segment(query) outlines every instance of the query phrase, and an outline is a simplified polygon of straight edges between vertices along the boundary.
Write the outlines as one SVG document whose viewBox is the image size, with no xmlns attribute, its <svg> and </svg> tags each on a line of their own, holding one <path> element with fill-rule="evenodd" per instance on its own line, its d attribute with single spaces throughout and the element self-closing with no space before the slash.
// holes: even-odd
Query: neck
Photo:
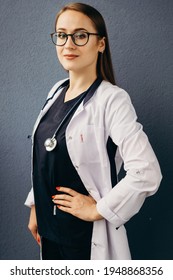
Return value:
<svg viewBox="0 0 173 280">
<path fill-rule="evenodd" d="M 87 90 L 96 79 L 97 77 L 96 73 L 95 75 L 88 73 L 88 75 L 87 76 L 85 72 L 85 75 L 78 75 L 75 73 L 71 73 L 70 71 L 69 76 L 70 82 L 68 90 L 66 93 L 65 101 L 67 101 L 76 97 L 82 93 L 83 92 Z"/>
<path fill-rule="evenodd" d="M 96 80 L 97 76 L 96 74 L 90 73 L 86 73 L 83 75 L 79 75 L 75 73 L 69 73 L 70 83 L 69 89 L 73 91 L 74 90 L 79 90 L 77 91 L 81 90 L 84 91 Z"/>
</svg>

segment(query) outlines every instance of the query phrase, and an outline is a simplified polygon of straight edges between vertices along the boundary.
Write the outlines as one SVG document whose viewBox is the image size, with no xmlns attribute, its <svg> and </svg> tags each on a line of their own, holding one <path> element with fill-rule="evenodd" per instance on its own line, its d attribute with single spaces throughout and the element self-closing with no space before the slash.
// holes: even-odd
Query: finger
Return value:
<svg viewBox="0 0 173 280">
<path fill-rule="evenodd" d="M 62 206 L 66 207 L 71 208 L 71 202 L 63 200 L 56 200 L 55 204 L 59 205 L 57 206 Z"/>
<path fill-rule="evenodd" d="M 41 239 L 39 233 L 37 231 L 37 238 L 36 239 L 39 246 L 41 245 Z"/>
<path fill-rule="evenodd" d="M 72 201 L 72 196 L 64 194 L 62 194 L 53 196 L 52 195 L 53 201 L 59 200 Z"/>
<path fill-rule="evenodd" d="M 70 207 L 66 207 L 61 205 L 56 206 L 59 207 L 57 208 L 67 213 L 72 214 L 72 209 Z"/>
<path fill-rule="evenodd" d="M 70 188 L 66 187 L 57 187 L 56 189 L 59 191 L 66 193 L 72 196 L 74 196 L 78 194 L 79 193 L 74 190 Z"/>
</svg>

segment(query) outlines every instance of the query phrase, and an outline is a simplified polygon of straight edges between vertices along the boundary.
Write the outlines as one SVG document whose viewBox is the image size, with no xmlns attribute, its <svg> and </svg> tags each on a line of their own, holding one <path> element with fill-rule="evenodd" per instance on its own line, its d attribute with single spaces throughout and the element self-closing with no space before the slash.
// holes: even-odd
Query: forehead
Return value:
<svg viewBox="0 0 173 280">
<path fill-rule="evenodd" d="M 80 12 L 76 11 L 66 10 L 68 11 L 63 12 L 59 17 L 56 24 L 56 29 L 60 29 L 73 30 L 81 28 L 82 29 L 90 30 L 90 32 L 93 31 L 95 31 L 94 25 L 90 18 L 84 14 Z"/>
</svg>

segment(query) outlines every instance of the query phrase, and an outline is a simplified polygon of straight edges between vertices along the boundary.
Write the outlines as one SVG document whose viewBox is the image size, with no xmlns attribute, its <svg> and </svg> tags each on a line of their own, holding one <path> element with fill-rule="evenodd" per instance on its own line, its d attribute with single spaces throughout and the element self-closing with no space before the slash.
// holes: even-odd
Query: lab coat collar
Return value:
<svg viewBox="0 0 173 280">
<path fill-rule="evenodd" d="M 88 92 L 84 100 L 84 104 L 83 102 L 84 106 L 86 102 L 92 97 L 96 90 L 98 88 L 102 81 L 102 78 L 98 77 L 95 81 L 90 87 L 87 91 L 88 91 Z"/>
<path fill-rule="evenodd" d="M 87 104 L 87 102 L 94 94 L 96 90 L 99 86 L 101 83 L 103 79 L 100 77 L 98 77 L 94 82 L 87 90 L 88 93 L 86 95 L 84 99 L 83 105 L 85 105 L 86 102 Z M 69 85 L 69 79 L 66 80 L 61 84 L 51 97 L 50 99 L 54 98 L 53 97 L 60 88 L 64 88 L 64 87 Z"/>
</svg>

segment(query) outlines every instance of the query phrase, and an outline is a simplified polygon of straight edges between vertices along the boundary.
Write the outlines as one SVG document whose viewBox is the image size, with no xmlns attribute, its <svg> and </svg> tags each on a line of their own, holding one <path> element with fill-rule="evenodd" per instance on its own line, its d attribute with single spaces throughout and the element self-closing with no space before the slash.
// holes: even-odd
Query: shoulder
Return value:
<svg viewBox="0 0 173 280">
<path fill-rule="evenodd" d="M 131 105 L 131 100 L 129 94 L 123 89 L 116 85 L 114 85 L 107 81 L 103 80 L 97 90 L 96 95 L 97 102 L 105 106 L 105 105 L 109 105 L 114 104 L 112 105 L 117 106 L 122 105 L 122 103 L 130 103 Z"/>
<path fill-rule="evenodd" d="M 47 98 L 50 98 L 59 87 L 64 86 L 62 85 L 70 79 L 68 78 L 64 79 L 63 79 L 55 83 L 49 92 Z"/>
<path fill-rule="evenodd" d="M 129 128 L 136 122 L 137 118 L 136 112 L 129 95 L 125 90 L 117 86 L 105 81 L 104 80 L 98 89 L 96 96 L 95 108 L 99 107 L 104 114 L 105 120 L 105 125 L 109 130 L 110 136 L 111 134 L 114 139 L 114 128 L 122 130 L 122 134 L 126 137 L 125 133 L 127 132 L 127 127 L 130 127 Z M 121 141 L 117 140 L 119 141 L 115 143 L 120 143 Z"/>
</svg>

